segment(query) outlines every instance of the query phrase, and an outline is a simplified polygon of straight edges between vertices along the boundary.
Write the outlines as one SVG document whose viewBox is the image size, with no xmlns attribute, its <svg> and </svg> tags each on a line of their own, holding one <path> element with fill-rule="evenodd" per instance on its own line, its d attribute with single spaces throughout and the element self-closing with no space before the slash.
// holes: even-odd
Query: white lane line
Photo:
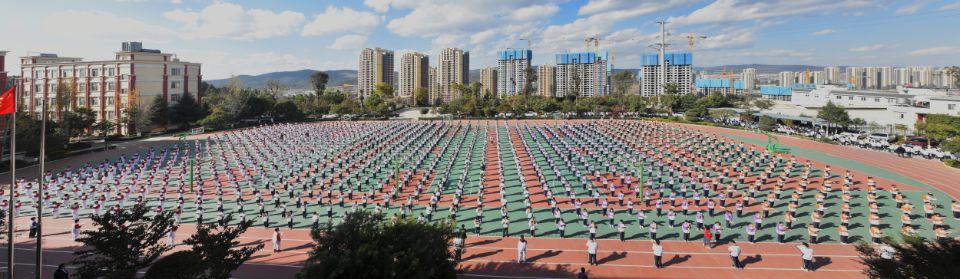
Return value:
<svg viewBox="0 0 960 279">
<path fill-rule="evenodd" d="M 466 247 L 466 249 L 498 250 L 517 250 L 517 247 L 501 247 L 479 246 L 472 247 Z M 705 255 L 728 255 L 728 253 L 694 252 L 676 251 L 670 251 L 671 253 L 678 254 Z M 585 252 L 587 250 L 567 249 L 549 249 L 527 248 L 528 251 L 555 251 L 559 252 L 562 251 Z M 652 251 L 626 250 L 597 250 L 601 252 L 624 252 L 642 254 L 652 254 Z M 833 258 L 859 258 L 859 256 L 851 255 L 816 255 L 819 256 Z M 796 257 L 797 254 L 756 253 L 759 255 L 764 256 L 785 256 Z M 744 251 L 743 255 L 748 255 Z"/>
<path fill-rule="evenodd" d="M 559 265 L 582 266 L 589 266 L 588 264 L 580 263 L 553 263 L 555 262 L 545 263 L 534 262 L 518 263 L 515 261 L 487 260 L 467 260 L 464 262 L 487 262 L 510 263 L 524 264 L 541 265 Z M 668 269 L 680 268 L 687 269 L 733 269 L 732 267 L 726 266 L 683 266 L 669 265 Z M 780 268 L 758 267 L 749 267 L 748 265 L 747 270 L 768 270 L 791 271 L 800 271 L 803 269 L 795 268 Z M 654 268 L 654 265 L 641 265 L 619 264 L 602 264 L 598 266 L 628 267 L 643 268 Z M 844 272 L 862 272 L 862 270 L 850 269 L 818 269 L 815 271 Z"/>
</svg>

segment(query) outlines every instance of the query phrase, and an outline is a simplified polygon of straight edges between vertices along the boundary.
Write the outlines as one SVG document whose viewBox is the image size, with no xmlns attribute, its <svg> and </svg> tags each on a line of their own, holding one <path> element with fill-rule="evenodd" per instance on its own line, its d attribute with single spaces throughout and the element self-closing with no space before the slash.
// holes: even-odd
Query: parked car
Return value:
<svg viewBox="0 0 960 279">
<path fill-rule="evenodd" d="M 934 139 L 929 139 L 925 137 L 909 137 L 903 144 L 922 147 L 928 147 L 928 141 L 929 143 L 929 147 L 937 147 L 939 143 Z"/>
<path fill-rule="evenodd" d="M 879 141 L 889 142 L 893 142 L 896 138 L 895 136 L 887 133 L 871 133 L 868 137 L 869 139 Z"/>
</svg>

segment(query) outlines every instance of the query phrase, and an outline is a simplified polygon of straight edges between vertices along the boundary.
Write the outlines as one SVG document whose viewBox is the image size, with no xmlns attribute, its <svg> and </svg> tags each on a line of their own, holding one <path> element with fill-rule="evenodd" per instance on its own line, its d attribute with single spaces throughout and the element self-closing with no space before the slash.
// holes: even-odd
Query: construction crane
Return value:
<svg viewBox="0 0 960 279">
<path fill-rule="evenodd" d="M 698 40 L 703 40 L 707 38 L 708 37 L 703 35 L 695 36 L 692 32 L 686 37 L 688 40 L 689 48 L 691 52 L 691 54 L 694 50 L 694 48 L 695 40 L 700 39 Z"/>
</svg>

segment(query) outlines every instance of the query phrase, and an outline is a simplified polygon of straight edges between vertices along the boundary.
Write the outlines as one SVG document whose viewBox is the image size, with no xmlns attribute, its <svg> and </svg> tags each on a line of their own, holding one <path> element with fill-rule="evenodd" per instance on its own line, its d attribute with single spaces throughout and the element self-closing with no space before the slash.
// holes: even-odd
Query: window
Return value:
<svg viewBox="0 0 960 279">
<path fill-rule="evenodd" d="M 836 96 L 836 99 L 841 100 L 842 98 L 842 96 Z"/>
<path fill-rule="evenodd" d="M 113 68 L 109 68 L 108 67 L 106 76 L 115 76 L 115 69 Z"/>
<path fill-rule="evenodd" d="M 61 77 L 66 77 L 70 76 L 69 71 L 70 70 L 62 70 L 61 73 Z"/>
<path fill-rule="evenodd" d="M 128 75 L 124 74 L 120 76 L 120 78 L 122 81 L 126 81 L 128 79 Z"/>
<path fill-rule="evenodd" d="M 170 94 L 171 102 L 179 102 L 181 98 L 181 94 Z"/>
<path fill-rule="evenodd" d="M 79 78 L 80 76 L 81 78 L 86 76 L 86 71 L 83 69 L 80 69 L 76 70 L 76 72 Z"/>
<path fill-rule="evenodd" d="M 91 77 L 99 77 L 99 69 L 92 69 L 91 72 Z"/>
<path fill-rule="evenodd" d="M 875 102 L 879 103 L 881 100 L 881 98 L 875 98 Z"/>
<path fill-rule="evenodd" d="M 127 88 L 121 88 L 121 94 L 127 94 Z"/>
<path fill-rule="evenodd" d="M 171 82 L 171 87 L 172 89 L 176 89 L 181 88 L 181 82 L 177 81 L 173 81 L 175 82 Z"/>
<path fill-rule="evenodd" d="M 894 103 L 895 101 L 895 99 L 893 98 L 889 98 L 887 99 L 888 103 Z"/>
<path fill-rule="evenodd" d="M 956 108 L 956 104 L 948 104 L 947 109 L 950 110 L 955 110 Z"/>
<path fill-rule="evenodd" d="M 177 68 L 173 68 L 172 70 L 171 68 L 171 75 L 176 76 L 180 76 L 182 72 L 182 69 Z"/>
<path fill-rule="evenodd" d="M 866 101 L 866 97 L 861 97 L 861 99 L 860 97 L 861 101 Z"/>
<path fill-rule="evenodd" d="M 86 92 L 86 84 L 82 83 L 78 84 L 77 85 L 77 91 L 80 92 Z"/>
<path fill-rule="evenodd" d="M 84 103 L 83 101 L 84 97 L 77 97 L 76 103 L 82 106 Z"/>
<path fill-rule="evenodd" d="M 848 96 L 848 100 L 852 100 L 855 98 L 852 96 Z"/>
<path fill-rule="evenodd" d="M 901 113 L 900 115 L 899 113 L 899 118 L 901 119 L 905 119 L 903 118 L 905 117 L 903 113 Z"/>
<path fill-rule="evenodd" d="M 35 84 L 34 87 L 34 92 L 41 92 L 42 90 L 42 85 L 38 84 Z"/>
<path fill-rule="evenodd" d="M 91 92 L 98 91 L 99 91 L 99 83 L 90 83 Z"/>
<path fill-rule="evenodd" d="M 107 85 L 107 91 L 114 91 L 115 89 L 115 83 L 109 82 L 105 84 Z"/>
<path fill-rule="evenodd" d="M 98 106 L 99 104 L 99 98 L 97 97 L 91 97 L 91 105 L 94 106 Z"/>
<path fill-rule="evenodd" d="M 107 97 L 106 99 L 105 97 L 106 105 L 111 106 L 114 104 L 114 98 L 112 97 Z"/>
</svg>

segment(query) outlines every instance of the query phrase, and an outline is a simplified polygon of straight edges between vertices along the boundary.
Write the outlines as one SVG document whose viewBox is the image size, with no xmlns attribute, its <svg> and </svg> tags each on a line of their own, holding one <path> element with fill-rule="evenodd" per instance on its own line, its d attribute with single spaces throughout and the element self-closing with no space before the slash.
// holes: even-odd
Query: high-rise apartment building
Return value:
<svg viewBox="0 0 960 279">
<path fill-rule="evenodd" d="M 609 93 L 608 74 L 609 76 L 608 61 L 608 52 L 583 52 L 579 53 L 561 53 L 556 55 L 556 93 L 559 97 L 574 94 L 580 97 L 587 97 L 604 96 Z"/>
<path fill-rule="evenodd" d="M 858 67 L 847 67 L 846 70 L 846 75 L 845 75 L 848 86 L 852 89 L 864 89 L 867 83 L 864 68 Z"/>
<path fill-rule="evenodd" d="M 416 91 L 421 88 L 428 89 L 429 83 L 429 58 L 426 54 L 415 52 L 403 54 L 401 58 L 401 64 L 398 93 L 398 96 L 405 99 L 413 100 Z"/>
<path fill-rule="evenodd" d="M 538 94 L 545 97 L 561 97 L 557 94 L 556 85 L 556 81 L 557 75 L 556 70 L 556 66 L 552 65 L 540 65 L 537 70 Z"/>
<path fill-rule="evenodd" d="M 933 73 L 934 71 L 932 67 L 911 67 L 912 75 L 913 87 L 922 88 L 935 86 L 933 84 Z"/>
<path fill-rule="evenodd" d="M 895 83 L 893 69 L 892 67 L 885 66 L 879 68 L 879 78 L 880 80 L 878 89 L 891 89 L 895 88 Z"/>
<path fill-rule="evenodd" d="M 825 74 L 826 84 L 846 84 L 847 82 L 843 80 L 841 71 L 839 67 L 825 67 L 824 70 Z"/>
<path fill-rule="evenodd" d="M 745 89 L 745 90 L 750 91 L 756 89 L 757 74 L 757 70 L 754 68 L 747 68 L 742 71 L 742 77 L 741 77 L 744 83 Z"/>
<path fill-rule="evenodd" d="M 496 94 L 498 86 L 498 69 L 491 67 L 481 68 L 480 78 L 481 88 L 481 94 L 490 94 L 494 96 L 498 96 Z"/>
<path fill-rule="evenodd" d="M 692 92 L 693 82 L 693 57 L 691 53 L 666 53 L 663 58 L 666 66 L 665 75 L 661 75 L 661 68 L 659 62 L 660 58 L 658 54 L 643 55 L 641 58 L 641 92 L 642 96 L 655 96 L 663 92 L 664 84 L 676 84 L 679 94 L 688 94 Z"/>
<path fill-rule="evenodd" d="M 358 71 L 358 80 L 357 91 L 359 96 L 365 98 L 371 95 L 375 90 L 377 85 L 382 83 L 391 85 L 395 85 L 394 72 L 394 51 L 378 48 L 365 48 L 360 52 Z"/>
<path fill-rule="evenodd" d="M 60 106 L 68 110 L 83 107 L 92 109 L 96 114 L 97 120 L 118 123 L 126 109 L 136 105 L 145 110 L 156 97 L 160 96 L 172 104 L 177 103 L 184 94 L 189 94 L 202 103 L 203 98 L 202 86 L 201 64 L 181 61 L 172 54 L 150 49 L 144 49 L 141 42 L 123 42 L 120 51 L 114 52 L 115 60 L 84 61 L 80 58 L 62 57 L 55 54 L 43 54 L 21 57 L 21 78 L 19 86 L 24 89 L 19 96 L 25 110 L 37 113 L 41 112 L 43 99 L 47 98 L 48 110 Z M 59 86 L 61 90 L 68 90 L 76 96 L 67 100 L 68 104 L 57 104 L 56 94 Z M 116 133 L 128 133 L 126 125 L 117 125 Z M 50 116 L 60 118 L 59 112 L 55 112 Z"/>
<path fill-rule="evenodd" d="M 439 96 L 439 84 L 437 78 L 437 67 L 430 67 L 428 71 L 429 78 L 428 81 L 429 102 L 433 105 L 438 105 L 442 103 L 442 101 Z"/>
<path fill-rule="evenodd" d="M 911 84 L 911 77 L 912 71 L 908 68 L 896 68 L 894 70 L 895 86 L 906 86 Z"/>
<path fill-rule="evenodd" d="M 497 69 L 498 83 L 496 93 L 500 98 L 522 94 L 527 82 L 527 71 L 531 66 L 532 54 L 532 50 L 508 50 L 498 52 Z"/>
<path fill-rule="evenodd" d="M 437 74 L 438 90 L 437 95 L 443 103 L 448 103 L 452 100 L 458 97 L 459 92 L 454 87 L 455 84 L 465 85 L 469 84 L 469 52 L 456 48 L 445 48 L 441 52 L 437 69 Z"/>
<path fill-rule="evenodd" d="M 802 79 L 797 72 L 789 71 L 783 71 L 778 74 L 778 85 L 782 87 L 791 87 L 798 83 L 798 79 Z"/>
<path fill-rule="evenodd" d="M 827 83 L 826 72 L 824 71 L 813 71 L 812 74 L 813 84 L 820 85 L 828 84 Z"/>
</svg>

